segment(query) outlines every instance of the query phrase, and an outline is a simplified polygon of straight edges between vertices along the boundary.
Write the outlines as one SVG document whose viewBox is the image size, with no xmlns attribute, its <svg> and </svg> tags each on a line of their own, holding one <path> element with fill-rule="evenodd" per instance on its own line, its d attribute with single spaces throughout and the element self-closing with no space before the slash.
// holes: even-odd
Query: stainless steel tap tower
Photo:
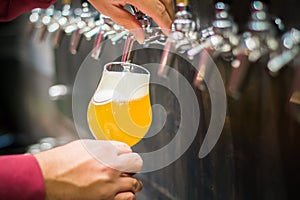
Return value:
<svg viewBox="0 0 300 200">
<path fill-rule="evenodd" d="M 70 97 L 76 73 L 81 63 L 90 52 L 93 59 L 98 62 L 108 45 L 121 47 L 123 55 L 116 59 L 140 64 L 155 62 L 160 64 L 157 73 L 161 78 L 168 78 L 168 67 L 175 69 L 187 79 L 195 91 L 201 114 L 197 135 L 190 147 L 177 161 L 162 169 L 154 172 L 138 175 L 144 183 L 144 189 L 137 199 L 165 199 L 193 200 L 204 199 L 225 199 L 250 200 L 254 199 L 275 200 L 291 199 L 297 192 L 297 186 L 300 176 L 299 170 L 300 132 L 300 66 L 299 55 L 300 33 L 300 22 L 296 7 L 300 5 L 296 0 L 251 1 L 225 0 L 191 0 L 178 3 L 172 33 L 168 38 L 157 29 L 152 28 L 150 18 L 135 10 L 136 17 L 143 22 L 146 37 L 145 48 L 137 51 L 131 49 L 136 43 L 130 32 L 94 10 L 86 2 L 78 6 L 66 4 L 60 9 L 33 10 L 30 18 L 31 28 L 42 29 L 41 40 L 47 33 L 55 35 L 53 44 L 55 49 L 57 66 L 56 81 L 51 89 L 59 91 L 50 97 L 57 101 L 65 114 L 71 116 Z M 210 80 L 210 67 L 208 61 L 211 57 L 221 74 L 226 89 L 227 99 L 227 111 L 223 131 L 215 147 L 205 158 L 200 159 L 198 154 L 211 120 L 211 98 L 204 79 Z M 173 138 L 181 119 L 178 102 L 174 94 L 164 88 L 153 85 L 151 89 L 151 100 L 153 104 L 164 105 L 167 115 L 166 124 L 157 136 L 144 140 L 133 148 L 149 151 L 163 146 Z M 157 39 L 162 47 L 159 52 L 146 47 Z M 177 80 L 176 84 L 179 94 L 187 89 Z M 197 62 L 197 69 L 191 67 L 187 60 Z"/>
</svg>

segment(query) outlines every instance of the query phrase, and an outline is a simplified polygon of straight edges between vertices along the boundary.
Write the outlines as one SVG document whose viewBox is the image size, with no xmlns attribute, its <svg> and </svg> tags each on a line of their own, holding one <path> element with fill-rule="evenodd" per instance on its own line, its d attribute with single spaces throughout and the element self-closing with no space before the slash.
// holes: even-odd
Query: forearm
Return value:
<svg viewBox="0 0 300 200">
<path fill-rule="evenodd" d="M 58 0 L 1 0 L 0 9 L 0 22 L 3 21 L 9 21 L 19 16 L 19 15 L 29 11 L 35 8 L 46 8 L 57 1 Z"/>
<path fill-rule="evenodd" d="M 4 156 L 0 156 L 0 195 L 1 199 L 5 199 L 16 200 L 20 199 L 29 200 L 35 199 L 36 200 L 44 200 L 45 196 L 45 191 L 44 182 L 41 170 L 37 161 L 33 156 L 28 154 L 29 155 L 20 155 Z"/>
</svg>

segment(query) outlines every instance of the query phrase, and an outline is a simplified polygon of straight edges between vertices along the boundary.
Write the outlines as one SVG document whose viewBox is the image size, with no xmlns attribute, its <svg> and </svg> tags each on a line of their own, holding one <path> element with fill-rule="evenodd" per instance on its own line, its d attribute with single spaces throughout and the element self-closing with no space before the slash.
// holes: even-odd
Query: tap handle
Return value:
<svg viewBox="0 0 300 200">
<path fill-rule="evenodd" d="M 249 70 L 250 64 L 247 55 L 243 54 L 238 54 L 240 55 L 237 55 L 235 60 L 232 63 L 232 68 L 229 80 L 228 87 L 228 94 L 232 97 L 236 99 L 238 99 L 242 91 L 243 85 L 244 87 L 245 81 Z"/>
<path fill-rule="evenodd" d="M 286 65 L 296 58 L 296 57 L 299 53 L 300 33 L 300 31 L 296 29 L 292 29 L 281 36 L 281 43 L 282 50 L 281 48 L 281 53 L 274 56 L 270 58 L 270 59 L 267 66 L 272 76 L 277 75 L 280 70 Z"/>
<path fill-rule="evenodd" d="M 46 38 L 47 32 L 47 26 L 52 22 L 52 18 L 54 14 L 55 11 L 54 6 L 53 4 L 51 7 L 50 5 L 50 7 L 46 9 L 45 14 L 42 18 L 41 20 L 42 24 L 42 26 L 40 30 L 40 33 L 39 40 L 42 41 Z"/>
<path fill-rule="evenodd" d="M 80 33 L 80 29 L 76 29 L 73 33 L 71 37 L 70 45 L 69 49 L 71 54 L 75 55 L 77 53 L 81 39 L 82 38 Z"/>
<path fill-rule="evenodd" d="M 52 43 L 54 48 L 58 48 L 60 45 L 60 44 L 62 37 L 63 31 L 61 29 L 57 30 L 54 34 L 54 35 Z"/>
<path fill-rule="evenodd" d="M 175 58 L 175 56 L 172 52 L 175 48 L 174 43 L 175 42 L 169 39 L 168 39 L 165 45 L 164 51 L 163 52 L 160 63 L 160 66 L 158 70 L 158 75 L 161 77 L 166 77 L 168 73 L 168 69 L 167 66 L 172 66 L 174 62 Z"/>
<path fill-rule="evenodd" d="M 201 89 L 199 90 L 203 90 L 206 88 L 205 83 L 205 82 L 209 82 L 210 76 L 211 78 L 211 73 L 213 69 L 209 66 L 210 58 L 211 57 L 213 53 L 212 49 L 208 48 L 205 48 L 200 54 L 198 66 L 197 72 L 196 72 L 193 83 L 195 87 Z"/>
<path fill-rule="evenodd" d="M 108 25 L 107 23 L 103 22 L 97 27 L 92 31 L 96 31 L 97 30 L 98 32 L 96 36 L 91 57 L 92 57 L 97 60 L 99 59 L 103 46 L 103 41 L 109 37 L 110 36 L 115 34 L 116 32 L 116 31 L 112 29 L 111 24 Z"/>
<path fill-rule="evenodd" d="M 101 50 L 101 44 L 103 37 L 104 32 L 100 30 L 96 37 L 96 38 L 93 49 L 92 54 L 91 56 L 95 59 L 99 59 L 99 57 Z"/>
<path fill-rule="evenodd" d="M 149 28 L 151 24 L 150 18 L 145 14 L 139 10 L 139 9 L 135 7 L 130 5 L 131 9 L 133 12 L 136 18 L 141 24 L 143 28 Z"/>
<path fill-rule="evenodd" d="M 299 51 L 299 47 L 297 46 L 296 46 L 292 48 L 293 49 L 283 51 L 282 53 L 277 56 L 273 57 L 268 61 L 267 68 L 268 68 L 271 75 L 276 76 L 281 69 L 293 60 L 298 55 Z"/>
<path fill-rule="evenodd" d="M 41 25 L 41 20 L 44 10 L 40 9 L 42 8 L 37 8 L 32 10 L 30 15 L 29 18 L 30 25 L 28 30 L 28 34 L 31 35 L 32 35 L 38 26 L 40 23 Z"/>
<path fill-rule="evenodd" d="M 126 38 L 125 45 L 123 51 L 123 56 L 122 54 L 121 62 L 131 62 L 133 58 L 133 54 L 132 49 L 133 45 L 136 40 L 135 39 L 132 35 L 130 35 Z"/>
<path fill-rule="evenodd" d="M 300 67 L 298 62 L 298 65 L 296 69 L 295 76 L 292 85 L 291 94 L 288 105 L 289 109 L 290 114 L 296 118 L 296 122 L 297 120 L 299 124 L 300 122 Z"/>
</svg>

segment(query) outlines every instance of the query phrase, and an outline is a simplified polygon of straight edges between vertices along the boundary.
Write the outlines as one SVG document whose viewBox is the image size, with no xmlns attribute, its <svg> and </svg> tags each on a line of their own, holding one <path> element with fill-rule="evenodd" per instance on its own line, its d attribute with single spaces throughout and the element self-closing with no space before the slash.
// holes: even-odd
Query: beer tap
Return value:
<svg viewBox="0 0 300 200">
<path fill-rule="evenodd" d="M 240 94 L 245 83 L 245 80 L 249 70 L 250 62 L 255 62 L 259 60 L 262 56 L 270 54 L 270 53 L 278 50 L 279 44 L 276 38 L 276 30 L 271 22 L 270 17 L 267 12 L 267 5 L 261 1 L 253 1 L 251 4 L 251 18 L 248 24 L 248 31 L 244 32 L 242 36 L 240 45 L 233 50 L 233 54 L 235 55 L 236 59 L 232 61 L 232 69 L 231 74 L 229 79 L 228 90 L 228 94 L 235 99 L 239 98 Z"/>
<path fill-rule="evenodd" d="M 136 40 L 133 35 L 129 34 L 126 39 L 121 60 L 123 62 L 131 62 L 133 57 L 132 47 L 136 41 Z M 150 22 L 150 18 L 135 7 L 131 6 L 131 7 L 136 18 L 141 24 L 144 31 L 146 33 L 149 31 L 151 23 Z"/>
<path fill-rule="evenodd" d="M 177 1 L 177 10 L 173 24 L 173 28 L 174 30 L 168 38 L 166 42 L 164 50 L 161 58 L 160 65 L 158 72 L 158 76 L 167 76 L 168 71 L 166 67 L 172 65 L 174 61 L 174 52 L 184 53 L 192 47 L 193 43 L 197 41 L 198 35 L 196 31 L 195 32 L 196 27 L 196 23 L 192 18 L 192 14 L 188 10 L 188 1 Z"/>
<path fill-rule="evenodd" d="M 53 33 L 53 46 L 54 48 L 58 48 L 60 45 L 61 38 L 63 34 L 66 27 L 73 23 L 74 19 L 73 11 L 71 8 L 71 2 L 67 0 L 63 0 L 63 6 L 61 10 L 60 12 L 59 10 L 60 15 L 56 18 L 56 23 L 51 24 L 53 25 L 48 26 L 48 31 Z"/>
<path fill-rule="evenodd" d="M 102 47 L 102 41 L 106 39 L 115 35 L 116 33 L 116 29 L 120 29 L 119 28 L 119 25 L 116 25 L 111 19 L 101 14 L 99 16 L 99 20 L 96 21 L 96 27 L 90 31 L 85 34 L 86 37 L 91 37 L 95 35 L 96 37 L 93 48 L 92 52 L 91 57 L 97 60 L 98 60 L 101 53 Z"/>
<path fill-rule="evenodd" d="M 39 40 L 42 41 L 46 38 L 48 25 L 51 25 L 49 24 L 53 23 L 53 17 L 55 12 L 54 5 L 51 6 L 45 10 L 45 14 L 41 19 L 41 23 L 42 25 L 40 29 L 40 35 Z"/>
<path fill-rule="evenodd" d="M 231 53 L 232 48 L 238 44 L 239 40 L 237 33 L 237 26 L 229 13 L 230 3 L 232 1 L 226 0 L 216 1 L 215 6 L 215 17 L 212 23 L 212 26 L 201 31 L 201 38 L 199 44 L 192 48 L 187 52 L 189 58 L 192 59 L 204 49 L 208 50 L 209 49 L 213 50 L 217 55 L 220 54 L 225 57 L 226 53 Z"/>
<path fill-rule="evenodd" d="M 290 62 L 297 56 L 299 52 L 300 36 L 300 31 L 296 29 L 292 28 L 291 30 L 284 34 L 283 35 L 281 39 L 281 49 L 279 53 L 271 57 L 269 61 L 268 62 L 267 66 L 269 70 L 270 74 L 274 76 L 278 74 L 278 73 L 284 66 Z"/>
<path fill-rule="evenodd" d="M 199 54 L 199 58 L 198 69 L 193 82 L 194 86 L 199 88 L 201 90 L 205 89 L 204 80 L 206 76 L 207 81 L 211 73 L 210 72 L 211 69 L 208 64 L 209 58 L 210 57 L 222 56 L 224 59 L 229 60 L 233 57 L 232 53 L 232 49 L 236 47 L 239 43 L 239 38 L 237 35 L 237 26 L 234 22 L 229 12 L 229 5 L 231 1 L 216 1 L 215 6 L 215 17 L 212 23 L 212 27 L 202 30 L 200 43 L 188 51 L 187 54 L 190 59 Z"/>
<path fill-rule="evenodd" d="M 83 34 L 88 31 L 95 27 L 94 18 L 94 14 L 89 8 L 89 6 L 87 2 L 83 2 L 85 3 L 82 3 L 82 8 L 80 9 L 75 9 L 74 14 L 77 15 L 77 19 L 75 23 L 76 25 L 75 29 L 72 34 L 71 39 L 70 46 L 69 50 L 70 49 L 71 54 L 76 54 L 78 50 L 79 45 Z"/>
<path fill-rule="evenodd" d="M 30 24 L 28 31 L 29 35 L 32 35 L 37 28 L 41 28 L 42 24 L 41 22 L 41 18 L 42 18 L 44 14 L 44 10 L 40 8 L 36 8 L 32 10 L 31 13 L 29 17 L 29 26 Z"/>
<path fill-rule="evenodd" d="M 291 115 L 295 117 L 296 121 L 300 123 L 300 73 L 299 60 L 297 63 L 297 66 L 295 70 L 295 76 L 293 82 L 292 81 L 291 95 L 289 99 L 289 105 L 288 103 L 289 110 L 291 114 Z"/>
</svg>

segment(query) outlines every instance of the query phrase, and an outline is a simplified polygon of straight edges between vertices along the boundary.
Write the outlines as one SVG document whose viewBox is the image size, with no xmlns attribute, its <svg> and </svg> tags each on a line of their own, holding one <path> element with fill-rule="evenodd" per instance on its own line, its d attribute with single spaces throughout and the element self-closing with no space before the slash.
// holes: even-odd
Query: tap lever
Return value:
<svg viewBox="0 0 300 200">
<path fill-rule="evenodd" d="M 291 30 L 284 34 L 283 35 L 281 39 L 281 52 L 270 58 L 270 59 L 267 65 L 269 71 L 273 76 L 277 75 L 280 70 L 286 65 L 290 62 L 295 59 L 299 52 L 300 35 L 300 31 L 296 29 L 291 29 Z"/>
<path fill-rule="evenodd" d="M 96 13 L 92 13 L 89 8 L 89 6 L 87 2 L 83 2 L 85 3 L 82 3 L 82 8 L 78 9 L 74 9 L 76 10 L 74 11 L 77 16 L 76 18 L 78 19 L 76 23 L 75 22 L 76 26 L 74 31 L 73 29 L 73 33 L 71 37 L 70 48 L 69 47 L 71 54 L 76 54 L 78 50 L 81 39 L 83 34 L 89 31 L 95 26 L 94 19 L 94 14 Z"/>
<path fill-rule="evenodd" d="M 290 110 L 294 116 L 295 116 L 297 121 L 300 122 L 300 69 L 299 65 L 294 69 L 296 70 L 293 82 L 292 83 L 291 96 L 289 100 L 289 104 Z"/>
<path fill-rule="evenodd" d="M 242 53 L 238 55 L 237 55 L 235 60 L 232 62 L 232 66 L 231 71 L 232 69 L 230 76 L 228 86 L 228 92 L 229 96 L 234 97 L 232 98 L 237 99 L 239 98 L 243 87 L 245 83 L 246 77 L 247 77 L 250 65 L 247 55 L 246 55 Z"/>
<path fill-rule="evenodd" d="M 47 32 L 47 28 L 49 24 L 51 24 L 53 19 L 52 18 L 54 14 L 55 10 L 54 11 L 54 7 L 53 5 L 51 6 L 50 7 L 46 9 L 45 14 L 42 18 L 41 20 L 42 24 L 40 31 L 40 35 L 39 40 L 42 41 L 46 38 Z"/>
<path fill-rule="evenodd" d="M 41 19 L 44 13 L 44 10 L 40 9 L 42 8 L 37 8 L 32 10 L 30 15 L 29 18 L 30 25 L 28 30 L 28 34 L 31 35 L 33 34 L 36 29 L 41 27 Z"/>
<path fill-rule="evenodd" d="M 97 60 L 97 58 L 98 60 L 100 55 L 101 49 L 101 44 L 104 32 L 100 31 L 97 35 L 96 41 L 95 41 L 92 53 L 92 57 Z"/>
<path fill-rule="evenodd" d="M 210 58 L 211 57 L 213 52 L 212 49 L 208 48 L 204 48 L 204 50 L 200 53 L 198 66 L 197 71 L 194 78 L 193 85 L 203 91 L 206 88 L 205 83 L 205 82 L 209 80 L 213 69 L 209 66 Z"/>
<path fill-rule="evenodd" d="M 135 6 L 131 6 L 130 4 L 130 8 L 132 11 L 137 20 L 141 23 L 143 29 L 147 29 L 150 28 L 151 24 L 151 20 L 150 19 L 147 15 L 142 12 L 137 8 Z"/>
<path fill-rule="evenodd" d="M 115 44 L 122 39 L 127 36 L 128 37 L 129 36 L 129 32 L 126 30 L 124 30 L 120 32 L 115 34 L 112 38 L 109 39 L 112 41 L 112 44 Z"/>
<path fill-rule="evenodd" d="M 166 42 L 164 50 L 161 58 L 159 70 L 158 68 L 158 75 L 162 77 L 166 77 L 168 73 L 168 69 L 167 66 L 172 66 L 174 61 L 174 57 L 175 57 L 173 52 L 171 51 L 176 49 L 175 48 L 174 41 L 170 38 L 168 38 Z"/>
<path fill-rule="evenodd" d="M 126 39 L 124 48 L 123 53 L 121 60 L 121 62 L 131 62 L 133 58 L 133 54 L 132 49 L 133 45 L 136 40 L 132 35 L 129 35 Z"/>
<path fill-rule="evenodd" d="M 297 46 L 296 46 L 291 49 L 292 50 L 287 50 L 278 55 L 274 57 L 269 60 L 267 66 L 269 70 L 271 75 L 276 76 L 281 69 L 286 65 L 289 63 L 298 55 L 299 51 L 299 47 Z"/>
</svg>

